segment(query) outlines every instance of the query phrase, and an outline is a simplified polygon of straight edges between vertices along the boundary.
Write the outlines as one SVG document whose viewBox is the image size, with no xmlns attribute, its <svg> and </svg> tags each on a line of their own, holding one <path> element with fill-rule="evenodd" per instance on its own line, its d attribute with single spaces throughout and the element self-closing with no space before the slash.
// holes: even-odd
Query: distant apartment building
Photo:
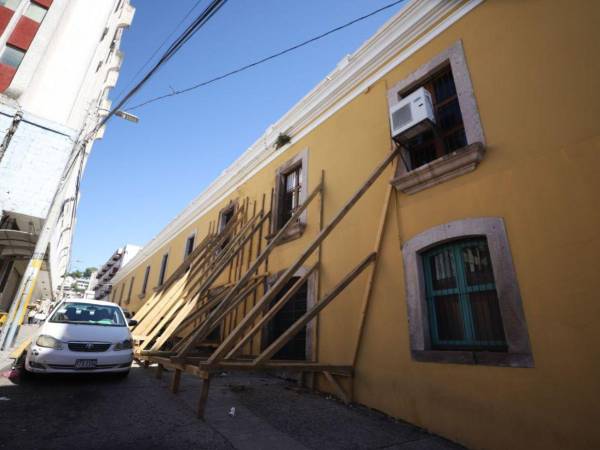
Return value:
<svg viewBox="0 0 600 450">
<path fill-rule="evenodd" d="M 92 288 L 95 293 L 94 298 L 98 300 L 107 299 L 112 290 L 112 280 L 118 272 L 122 266 L 126 265 L 141 249 L 141 247 L 130 244 L 128 244 L 116 250 L 107 261 L 93 276 L 95 279 L 95 283 Z M 121 291 L 121 298 L 123 294 Z"/>
<path fill-rule="evenodd" d="M 57 223 L 48 223 L 51 235 L 33 297 L 50 298 L 56 289 L 69 264 L 76 208 L 79 199 L 78 184 L 94 140 L 102 137 L 103 128 L 92 134 L 100 119 L 107 115 L 111 105 L 107 94 L 116 84 L 123 56 L 119 51 L 123 31 L 132 21 L 134 9 L 127 0 L 0 0 L 0 311 L 7 311 L 10 307 L 24 271 L 30 259 L 54 198 L 64 199 Z M 77 169 L 69 171 L 75 151 L 84 148 L 84 154 Z"/>
</svg>

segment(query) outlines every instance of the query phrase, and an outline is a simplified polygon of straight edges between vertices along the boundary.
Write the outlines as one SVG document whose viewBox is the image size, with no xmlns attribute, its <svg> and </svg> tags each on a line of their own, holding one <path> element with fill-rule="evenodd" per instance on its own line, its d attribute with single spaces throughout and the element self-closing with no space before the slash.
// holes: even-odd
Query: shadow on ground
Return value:
<svg viewBox="0 0 600 450">
<path fill-rule="evenodd" d="M 224 374 L 213 379 L 204 421 L 197 419 L 195 413 L 201 381 L 193 376 L 183 375 L 179 394 L 174 395 L 167 389 L 172 372 L 164 372 L 162 380 L 155 379 L 153 370 L 134 366 L 127 380 L 105 375 L 39 376 L 22 378 L 16 383 L 0 377 L 0 448 L 37 449 L 69 449 L 74 448 L 101 449 L 123 448 L 134 449 L 325 449 L 459 449 L 463 448 L 407 424 L 360 406 L 348 407 L 335 400 L 297 388 L 293 383 L 272 377 L 255 374 Z M 232 407 L 236 409 L 233 417 L 229 414 Z"/>
</svg>

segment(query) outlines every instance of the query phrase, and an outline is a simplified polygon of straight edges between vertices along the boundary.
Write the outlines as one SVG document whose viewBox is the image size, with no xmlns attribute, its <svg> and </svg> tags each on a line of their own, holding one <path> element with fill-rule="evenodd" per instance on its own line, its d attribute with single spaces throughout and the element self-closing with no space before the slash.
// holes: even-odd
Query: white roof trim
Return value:
<svg viewBox="0 0 600 450">
<path fill-rule="evenodd" d="M 354 53 L 343 58 L 332 72 L 292 108 L 275 124 L 270 126 L 265 133 L 218 177 L 156 236 L 146 244 L 140 252 L 119 271 L 112 283 L 118 283 L 142 262 L 166 244 L 175 236 L 229 195 L 239 186 L 288 149 L 289 145 L 275 151 L 274 144 L 280 132 L 287 132 L 296 142 L 326 120 L 370 86 L 482 2 L 484 0 L 412 0 L 384 25 Z M 443 21 L 436 23 L 445 16 Z"/>
</svg>

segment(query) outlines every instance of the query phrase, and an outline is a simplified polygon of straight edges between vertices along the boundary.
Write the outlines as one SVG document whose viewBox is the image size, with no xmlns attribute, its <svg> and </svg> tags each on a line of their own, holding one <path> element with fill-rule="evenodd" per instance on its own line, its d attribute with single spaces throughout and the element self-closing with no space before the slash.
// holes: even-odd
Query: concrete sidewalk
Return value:
<svg viewBox="0 0 600 450">
<path fill-rule="evenodd" d="M 25 324 L 20 327 L 14 346 L 7 350 L 0 351 L 0 371 L 4 371 L 11 367 L 14 361 L 9 358 L 10 353 L 17 347 L 25 340 L 31 337 L 38 329 L 40 325 L 31 325 Z"/>
<path fill-rule="evenodd" d="M 364 449 L 457 450 L 465 448 L 431 434 L 408 423 L 396 420 L 360 405 L 347 406 L 333 398 L 299 388 L 295 383 L 266 375 L 247 373 L 225 373 L 212 379 L 205 416 L 206 423 L 236 449 L 251 450 L 276 448 L 295 449 Z M 174 397 L 188 406 L 191 412 L 195 412 L 202 382 L 196 377 L 184 375 L 181 381 L 180 392 Z M 163 373 L 163 380 L 157 380 L 163 389 L 168 390 L 171 374 Z M 231 408 L 235 408 L 235 416 L 230 416 Z"/>
</svg>

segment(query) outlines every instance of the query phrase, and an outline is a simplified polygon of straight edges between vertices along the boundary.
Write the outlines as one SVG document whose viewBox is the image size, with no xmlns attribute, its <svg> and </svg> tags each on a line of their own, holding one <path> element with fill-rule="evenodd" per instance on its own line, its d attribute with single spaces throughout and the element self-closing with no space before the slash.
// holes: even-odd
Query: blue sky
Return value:
<svg viewBox="0 0 600 450">
<path fill-rule="evenodd" d="M 108 125 L 105 137 L 94 145 L 82 183 L 71 269 L 101 265 L 117 247 L 129 243 L 143 245 L 155 235 L 217 176 L 261 135 L 268 126 L 276 121 L 332 70 L 343 56 L 354 51 L 403 5 L 397 5 L 357 24 L 280 58 L 195 91 L 160 101 L 136 110 L 141 122 L 134 124 L 115 117 Z M 230 0 L 145 87 L 130 103 L 135 104 L 148 98 L 203 81 L 291 46 L 392 2 L 388 0 Z M 124 35 L 121 47 L 126 56 L 113 97 L 129 87 L 133 76 L 197 0 L 179 0 L 168 2 L 153 0 L 133 0 L 137 10 L 131 27 Z M 208 4 L 208 0 L 202 0 L 192 17 Z"/>
</svg>

